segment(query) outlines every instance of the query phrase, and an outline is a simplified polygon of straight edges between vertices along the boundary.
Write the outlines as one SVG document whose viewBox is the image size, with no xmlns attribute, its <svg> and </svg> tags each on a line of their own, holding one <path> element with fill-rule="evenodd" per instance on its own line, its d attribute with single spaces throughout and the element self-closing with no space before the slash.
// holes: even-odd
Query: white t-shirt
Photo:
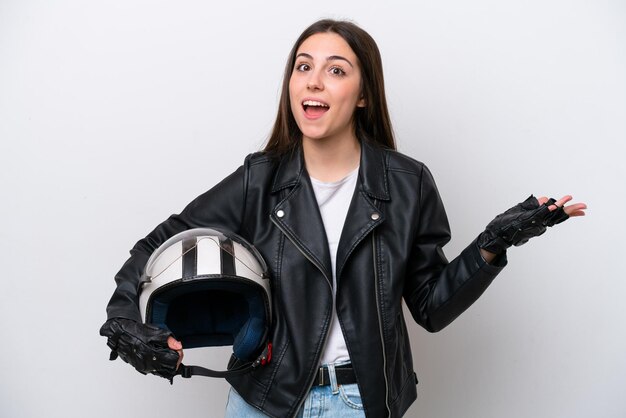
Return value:
<svg viewBox="0 0 626 418">
<path fill-rule="evenodd" d="M 333 285 L 333 303 L 332 320 L 325 348 L 319 364 L 332 363 L 349 360 L 349 355 L 336 313 L 335 300 L 337 283 L 336 272 L 336 258 L 339 241 L 358 178 L 358 167 L 341 180 L 333 182 L 323 182 L 311 177 L 311 180 L 325 229 L 331 258 Z"/>
</svg>

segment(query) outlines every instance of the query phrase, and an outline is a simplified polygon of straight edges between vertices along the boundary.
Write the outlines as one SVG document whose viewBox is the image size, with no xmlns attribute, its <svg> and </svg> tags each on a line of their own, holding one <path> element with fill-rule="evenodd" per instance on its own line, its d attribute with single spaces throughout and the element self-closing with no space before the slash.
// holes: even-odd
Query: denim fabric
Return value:
<svg viewBox="0 0 626 418">
<path fill-rule="evenodd" d="M 267 418 L 267 415 L 264 414 L 259 410 L 245 402 L 245 401 L 231 386 L 226 407 L 225 418 Z"/>
<path fill-rule="evenodd" d="M 360 418 L 365 417 L 361 398 L 357 384 L 340 385 L 336 385 L 336 378 L 334 374 L 334 365 L 329 365 L 329 370 L 331 381 L 331 385 L 323 386 L 313 386 L 309 393 L 296 418 Z M 225 417 L 228 418 L 268 418 L 261 411 L 246 403 L 236 391 L 231 388 L 229 394 Z"/>
<path fill-rule="evenodd" d="M 350 384 L 348 385 L 339 385 L 337 394 L 333 394 L 332 386 L 320 386 L 312 388 L 297 416 L 299 418 L 363 418 L 365 415 L 360 395 L 357 384 Z"/>
</svg>

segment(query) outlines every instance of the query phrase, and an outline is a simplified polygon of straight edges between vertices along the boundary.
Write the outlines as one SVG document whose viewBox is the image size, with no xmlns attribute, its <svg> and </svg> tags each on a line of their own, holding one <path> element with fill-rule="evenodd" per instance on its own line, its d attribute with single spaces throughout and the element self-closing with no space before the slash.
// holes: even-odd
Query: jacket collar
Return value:
<svg viewBox="0 0 626 418">
<path fill-rule="evenodd" d="M 361 190 L 373 198 L 380 200 L 389 200 L 387 176 L 387 166 L 386 153 L 377 145 L 366 139 L 361 141 L 361 153 L 359 173 L 359 177 Z M 272 194 L 288 187 L 292 187 L 300 183 L 304 170 L 304 163 L 303 150 L 301 144 L 280 160 L 272 188 Z"/>
<path fill-rule="evenodd" d="M 304 167 L 304 160 L 301 145 L 289 155 L 281 159 L 274 181 L 272 192 L 276 192 L 290 188 L 289 192 L 273 209 L 270 218 L 317 268 L 323 273 L 332 287 L 332 269 L 328 243 L 324 228 L 319 227 L 323 224 L 312 185 Z M 359 181 L 349 207 L 346 221 L 343 228 L 337 250 L 336 269 L 338 279 L 352 251 L 372 230 L 383 222 L 385 217 L 374 200 L 390 200 L 388 191 L 386 153 L 379 147 L 365 141 L 361 141 L 361 159 L 359 171 Z"/>
</svg>

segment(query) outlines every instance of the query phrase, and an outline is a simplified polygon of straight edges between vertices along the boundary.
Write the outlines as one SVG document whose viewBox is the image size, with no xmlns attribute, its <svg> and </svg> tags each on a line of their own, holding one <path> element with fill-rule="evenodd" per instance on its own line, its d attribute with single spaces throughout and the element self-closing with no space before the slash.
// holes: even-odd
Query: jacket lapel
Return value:
<svg viewBox="0 0 626 418">
<path fill-rule="evenodd" d="M 338 281 L 342 270 L 349 256 L 357 245 L 376 227 L 384 221 L 385 217 L 380 208 L 376 206 L 374 200 L 389 200 L 385 155 L 384 151 L 370 144 L 365 139 L 361 143 L 361 159 L 359 171 L 359 180 L 353 196 L 350 205 L 339 243 L 336 264 Z"/>
<path fill-rule="evenodd" d="M 285 198 L 276 205 L 270 216 L 271 220 L 277 225 L 300 250 L 325 276 L 332 287 L 332 281 L 331 264 L 327 238 L 317 202 L 310 179 L 304 168 L 304 161 L 301 147 L 282 159 L 278 168 L 272 189 L 272 193 L 291 187 Z"/>
</svg>

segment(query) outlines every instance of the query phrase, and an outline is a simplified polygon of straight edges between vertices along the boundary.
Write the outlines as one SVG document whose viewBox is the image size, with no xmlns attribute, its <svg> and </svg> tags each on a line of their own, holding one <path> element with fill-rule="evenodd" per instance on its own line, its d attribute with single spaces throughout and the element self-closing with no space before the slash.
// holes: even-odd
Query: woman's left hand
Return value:
<svg viewBox="0 0 626 418">
<path fill-rule="evenodd" d="M 582 216 L 586 215 L 584 211 L 587 207 L 585 203 L 576 203 L 569 205 L 564 205 L 568 202 L 572 200 L 572 195 L 566 195 L 548 207 L 552 211 L 556 210 L 559 207 L 563 207 L 564 212 L 570 217 Z M 542 205 L 550 199 L 544 196 L 537 199 L 539 204 Z"/>
<path fill-rule="evenodd" d="M 586 203 L 565 204 L 573 199 L 567 195 L 558 200 L 541 197 L 537 200 L 532 194 L 529 198 L 496 217 L 479 236 L 477 242 L 483 257 L 487 262 L 491 262 L 497 254 L 504 252 L 507 248 L 513 245 L 518 246 L 523 244 L 533 237 L 543 234 L 547 228 L 562 222 L 570 217 L 585 216 Z"/>
</svg>

